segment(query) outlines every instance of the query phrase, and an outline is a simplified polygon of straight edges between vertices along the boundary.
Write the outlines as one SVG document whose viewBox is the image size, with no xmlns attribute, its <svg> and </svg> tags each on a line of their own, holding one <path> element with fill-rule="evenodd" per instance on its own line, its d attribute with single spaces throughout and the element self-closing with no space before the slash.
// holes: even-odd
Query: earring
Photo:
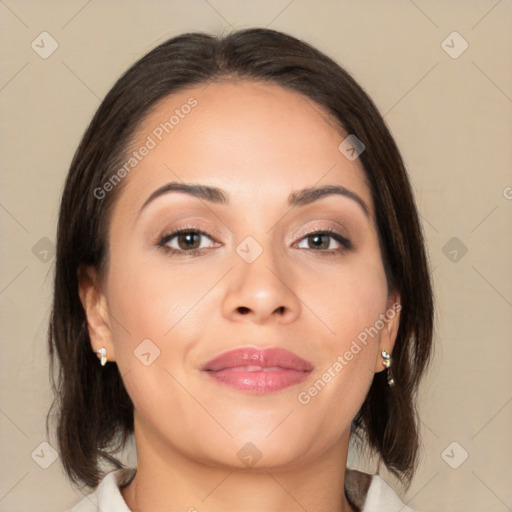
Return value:
<svg viewBox="0 0 512 512">
<path fill-rule="evenodd" d="M 391 375 L 391 370 L 392 360 L 391 356 L 387 351 L 383 350 L 382 349 L 381 354 L 381 355 L 383 359 L 383 365 L 387 370 L 387 378 L 388 384 L 390 387 L 394 386 L 394 380 Z"/>
<path fill-rule="evenodd" d="M 105 366 L 106 362 L 107 362 L 106 349 L 107 348 L 103 347 L 102 348 L 98 350 L 95 352 L 100 359 L 100 362 L 102 366 Z"/>
</svg>

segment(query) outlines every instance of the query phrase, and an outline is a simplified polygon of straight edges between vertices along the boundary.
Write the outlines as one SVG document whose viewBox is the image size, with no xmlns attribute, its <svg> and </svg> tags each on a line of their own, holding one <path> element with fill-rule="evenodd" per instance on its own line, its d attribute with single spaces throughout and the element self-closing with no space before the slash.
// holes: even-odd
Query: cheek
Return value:
<svg viewBox="0 0 512 512">
<path fill-rule="evenodd" d="M 126 254 L 124 258 L 117 257 L 119 272 L 111 273 L 109 280 L 109 307 L 115 316 L 123 319 L 125 330 L 129 332 L 134 341 L 140 338 L 151 338 L 162 341 L 172 338 L 176 329 L 188 326 L 188 317 L 198 302 L 218 280 L 217 274 L 206 269 L 199 271 L 187 265 L 177 266 L 168 262 L 165 257 L 148 256 L 143 253 L 137 254 L 134 250 L 132 255 Z"/>
<path fill-rule="evenodd" d="M 314 313 L 324 325 L 318 324 L 318 343 L 312 345 L 316 351 L 316 360 L 321 362 L 309 386 L 301 389 L 297 396 L 298 402 L 307 409 L 312 417 L 324 418 L 327 411 L 333 421 L 327 422 L 334 431 L 347 428 L 362 404 L 373 379 L 376 358 L 378 353 L 381 330 L 380 315 L 385 313 L 387 301 L 387 284 L 383 268 L 378 258 L 354 258 L 351 263 L 340 267 L 326 279 L 325 276 L 319 279 L 316 286 L 305 280 L 303 290 L 304 302 L 316 305 Z"/>
<path fill-rule="evenodd" d="M 379 253 L 367 255 L 355 254 L 348 257 L 343 263 L 327 272 L 317 273 L 315 279 L 310 278 L 313 274 L 309 272 L 304 272 L 299 293 L 304 299 L 304 303 L 310 305 L 311 310 L 324 325 L 322 330 L 327 346 L 333 349 L 341 350 L 349 340 L 356 338 L 364 329 L 374 325 L 380 314 L 385 312 L 387 300 L 387 283 L 383 267 L 379 258 Z"/>
<path fill-rule="evenodd" d="M 190 351 L 206 325 L 200 300 L 218 280 L 217 273 L 199 272 L 185 271 L 177 267 L 172 268 L 164 258 L 148 262 L 148 258 L 126 253 L 126 257 L 117 259 L 117 272 L 112 272 L 109 277 L 109 309 L 112 313 L 112 335 L 116 353 L 116 361 L 128 392 L 140 416 L 150 424 L 158 423 L 166 426 L 173 436 L 186 436 L 187 423 L 171 421 L 177 417 L 186 417 L 195 406 L 179 383 L 184 383 L 190 369 L 187 365 Z"/>
<path fill-rule="evenodd" d="M 111 325 L 117 361 L 122 377 L 126 377 L 126 387 L 135 404 L 144 410 L 152 407 L 150 397 L 162 399 L 162 390 L 181 391 L 178 382 L 184 382 L 194 370 L 192 366 L 194 359 L 191 354 L 196 348 L 197 342 L 205 337 L 213 318 L 218 317 L 221 306 L 220 286 L 215 286 L 230 267 L 222 264 L 215 268 L 203 266 L 193 261 L 191 265 L 171 263 L 164 254 L 157 255 L 129 249 L 111 256 L 117 258 L 116 271 L 109 274 L 108 291 L 110 310 L 114 319 Z"/>
</svg>

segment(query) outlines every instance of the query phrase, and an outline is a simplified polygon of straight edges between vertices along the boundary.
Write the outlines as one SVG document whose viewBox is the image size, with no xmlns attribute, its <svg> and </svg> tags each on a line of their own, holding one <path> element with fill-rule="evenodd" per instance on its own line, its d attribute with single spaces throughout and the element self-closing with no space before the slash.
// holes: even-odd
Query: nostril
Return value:
<svg viewBox="0 0 512 512">
<path fill-rule="evenodd" d="M 276 308 L 276 312 L 281 315 L 283 315 L 285 312 L 285 307 L 283 306 Z"/>
<path fill-rule="evenodd" d="M 245 315 L 245 314 L 249 313 L 250 309 L 246 307 L 238 307 L 238 311 L 242 314 Z"/>
</svg>

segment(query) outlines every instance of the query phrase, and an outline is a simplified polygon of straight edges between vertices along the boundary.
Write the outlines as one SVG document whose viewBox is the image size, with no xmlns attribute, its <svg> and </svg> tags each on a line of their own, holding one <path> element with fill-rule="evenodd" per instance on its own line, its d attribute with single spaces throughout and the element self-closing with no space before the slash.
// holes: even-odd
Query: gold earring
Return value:
<svg viewBox="0 0 512 512">
<path fill-rule="evenodd" d="M 100 359 L 100 362 L 102 366 L 105 366 L 106 362 L 107 362 L 106 349 L 107 348 L 103 347 L 102 348 L 98 350 L 95 352 Z"/>
<path fill-rule="evenodd" d="M 394 380 L 392 377 L 391 372 L 392 358 L 390 354 L 386 351 L 382 349 L 381 354 L 381 355 L 383 359 L 383 365 L 387 370 L 387 378 L 388 384 L 390 387 L 394 386 Z"/>
</svg>

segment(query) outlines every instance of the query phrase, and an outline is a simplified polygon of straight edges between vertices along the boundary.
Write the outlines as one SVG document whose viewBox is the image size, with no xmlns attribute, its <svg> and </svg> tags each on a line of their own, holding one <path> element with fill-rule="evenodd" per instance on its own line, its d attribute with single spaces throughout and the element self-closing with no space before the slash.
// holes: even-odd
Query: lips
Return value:
<svg viewBox="0 0 512 512">
<path fill-rule="evenodd" d="M 208 362 L 203 366 L 202 370 L 219 383 L 243 391 L 250 391 L 261 393 L 279 390 L 299 383 L 306 379 L 314 368 L 312 364 L 287 350 L 279 348 L 258 349 L 247 347 L 230 351 L 222 354 Z"/>
</svg>

